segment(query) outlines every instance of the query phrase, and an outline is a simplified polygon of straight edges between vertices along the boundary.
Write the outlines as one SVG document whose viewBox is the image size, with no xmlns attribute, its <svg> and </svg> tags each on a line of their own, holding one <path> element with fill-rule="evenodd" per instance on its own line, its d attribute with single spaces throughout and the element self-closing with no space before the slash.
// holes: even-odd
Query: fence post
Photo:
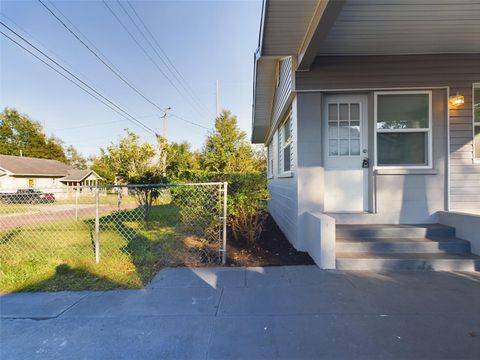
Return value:
<svg viewBox="0 0 480 360">
<path fill-rule="evenodd" d="M 100 201 L 99 193 L 99 189 L 100 188 L 96 187 L 95 192 L 95 234 L 94 238 L 95 244 L 95 259 L 96 263 L 99 263 L 100 259 L 100 253 L 99 234 L 100 227 L 99 218 L 99 199 Z"/>
<path fill-rule="evenodd" d="M 79 189 L 77 186 L 75 193 L 75 220 L 78 221 L 78 195 Z"/>
<path fill-rule="evenodd" d="M 228 182 L 224 182 L 223 187 L 223 239 L 222 260 L 222 264 L 226 265 L 226 260 L 227 250 L 226 246 L 227 240 L 227 210 Z"/>
</svg>

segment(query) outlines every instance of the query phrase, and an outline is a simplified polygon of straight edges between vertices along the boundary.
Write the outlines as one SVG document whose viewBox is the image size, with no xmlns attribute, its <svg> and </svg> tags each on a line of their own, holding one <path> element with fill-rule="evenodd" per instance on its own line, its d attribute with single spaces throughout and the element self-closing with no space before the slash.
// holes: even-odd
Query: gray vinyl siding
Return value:
<svg viewBox="0 0 480 360">
<path fill-rule="evenodd" d="M 287 105 L 291 102 L 293 94 L 292 93 L 294 77 L 293 76 L 293 61 L 292 57 L 287 57 L 280 60 L 278 65 L 279 77 L 278 85 L 275 90 L 272 111 L 272 120 L 273 128 L 277 127 L 283 119 L 284 115 L 287 110 Z"/>
<path fill-rule="evenodd" d="M 367 91 L 394 88 L 419 88 L 450 87 L 450 95 L 454 95 L 458 92 L 465 96 L 465 103 L 462 107 L 448 110 L 449 119 L 450 162 L 449 166 L 450 198 L 450 210 L 480 210 L 480 164 L 473 162 L 472 84 L 480 81 L 480 54 L 454 55 L 416 55 L 394 56 L 329 56 L 317 57 L 309 72 L 295 72 L 295 91 L 317 91 L 340 90 Z M 438 190 L 439 183 L 429 184 L 432 175 L 423 175 L 428 191 L 438 192 L 437 196 L 447 189 Z M 398 186 L 399 182 L 383 176 L 378 183 L 390 187 Z M 413 175 L 409 175 L 408 183 L 402 180 L 402 184 L 416 189 L 421 180 L 414 180 Z M 434 132 L 434 150 L 442 139 L 435 135 L 440 132 L 437 128 Z M 430 202 L 424 207 L 430 211 L 432 207 Z M 437 156 L 443 157 L 444 153 Z"/>
<path fill-rule="evenodd" d="M 279 177 L 278 154 L 278 129 L 274 134 L 272 139 L 273 149 L 273 176 L 268 181 L 268 187 L 270 194 L 270 199 L 268 202 L 268 209 L 273 218 L 289 241 L 295 245 L 297 238 L 297 211 L 298 207 L 297 188 L 297 179 L 294 170 L 291 177 Z M 294 130 L 293 137 L 292 148 L 296 141 L 295 132 Z"/>
<path fill-rule="evenodd" d="M 323 54 L 351 55 L 356 54 L 393 54 L 476 53 L 480 52 L 480 20 L 478 14 L 480 4 L 476 1 L 448 0 L 421 1 L 419 0 L 409 1 L 347 0 L 333 26 L 320 47 L 319 52 Z"/>
<path fill-rule="evenodd" d="M 451 87 L 450 91 L 453 96 L 457 93 L 464 95 L 465 101 L 464 105 L 455 109 L 450 109 L 450 149 L 451 153 L 450 164 L 450 209 L 467 211 L 470 210 L 480 210 L 480 163 L 474 164 L 473 133 L 472 96 L 472 85 L 470 82 L 468 87 L 463 86 Z"/>
<path fill-rule="evenodd" d="M 294 108 L 293 94 L 292 92 L 294 84 L 293 71 L 293 59 L 289 56 L 279 61 L 279 78 L 278 85 L 275 90 L 273 103 L 271 125 L 272 123 L 270 140 L 273 145 L 272 153 L 273 155 L 273 176 L 269 179 L 268 184 L 270 195 L 270 199 L 268 203 L 268 210 L 286 237 L 293 245 L 297 247 L 298 215 L 298 205 L 297 188 L 296 165 L 297 161 L 296 152 L 297 135 L 296 126 L 296 112 Z M 291 126 L 292 140 L 290 148 L 291 154 L 291 176 L 288 177 L 282 176 L 280 163 L 283 161 L 283 153 L 280 149 L 282 141 L 282 136 L 281 127 L 291 108 L 292 113 L 291 118 Z"/>
</svg>

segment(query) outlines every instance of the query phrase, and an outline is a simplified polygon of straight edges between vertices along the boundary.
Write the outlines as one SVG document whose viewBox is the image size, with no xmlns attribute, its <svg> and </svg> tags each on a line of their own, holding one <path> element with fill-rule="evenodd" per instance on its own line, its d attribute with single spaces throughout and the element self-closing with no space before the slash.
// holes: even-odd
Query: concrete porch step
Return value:
<svg viewBox="0 0 480 360">
<path fill-rule="evenodd" d="M 336 239 L 355 239 L 378 238 L 425 238 L 429 239 L 450 238 L 455 238 L 455 228 L 438 224 L 408 225 L 398 225 L 382 224 L 362 225 L 340 224 L 336 226 Z"/>
<path fill-rule="evenodd" d="M 424 238 L 367 238 L 359 239 L 337 238 L 336 245 L 336 253 L 357 253 L 394 254 L 401 253 L 441 253 L 466 254 L 470 254 L 470 242 L 456 238 L 442 238 L 435 240 Z"/>
<path fill-rule="evenodd" d="M 363 253 L 346 253 L 338 252 L 336 259 L 336 268 L 339 270 L 358 270 L 381 271 L 406 270 L 455 271 L 480 271 L 480 257 L 469 254 L 443 254 L 421 253 L 385 254 Z"/>
</svg>

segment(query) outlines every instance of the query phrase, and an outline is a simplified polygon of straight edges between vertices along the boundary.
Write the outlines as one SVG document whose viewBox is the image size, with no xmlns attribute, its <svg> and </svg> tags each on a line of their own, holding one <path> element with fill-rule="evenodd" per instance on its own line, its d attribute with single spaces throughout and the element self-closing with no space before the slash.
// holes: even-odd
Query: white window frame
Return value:
<svg viewBox="0 0 480 360">
<path fill-rule="evenodd" d="M 273 151 L 273 141 L 271 140 L 269 144 L 267 146 L 267 177 L 268 179 L 272 179 L 274 175 L 274 171 L 273 168 L 274 164 Z"/>
<path fill-rule="evenodd" d="M 480 164 L 480 159 L 475 156 L 476 147 L 475 140 L 475 127 L 479 126 L 480 128 L 480 119 L 477 121 L 475 121 L 475 111 L 474 107 L 475 103 L 474 90 L 476 89 L 480 89 L 480 83 L 473 83 L 472 86 L 472 121 L 473 127 L 472 125 L 473 143 L 473 151 L 472 155 L 473 161 L 476 164 Z"/>
<path fill-rule="evenodd" d="M 410 91 L 382 91 L 374 92 L 374 169 L 433 169 L 433 157 L 432 134 L 432 90 L 414 90 Z M 412 94 L 424 94 L 428 95 L 429 101 L 428 100 L 429 108 L 428 115 L 429 113 L 429 128 L 398 129 L 385 129 L 378 131 L 377 127 L 378 103 L 378 95 L 409 95 Z M 427 146 L 428 152 L 427 161 L 427 165 L 395 165 L 391 166 L 387 165 L 378 165 L 377 142 L 377 132 L 384 133 L 394 133 L 417 132 L 427 132 Z"/>
<path fill-rule="evenodd" d="M 292 112 L 290 109 L 278 129 L 278 134 L 279 138 L 278 145 L 278 173 L 279 177 L 288 177 L 292 176 L 292 171 L 293 161 L 292 157 L 293 135 L 292 116 Z M 284 149 L 290 145 L 290 170 L 284 172 L 284 159 L 283 157 Z M 290 130 L 290 137 L 286 140 L 284 135 L 285 125 L 289 122 Z"/>
</svg>

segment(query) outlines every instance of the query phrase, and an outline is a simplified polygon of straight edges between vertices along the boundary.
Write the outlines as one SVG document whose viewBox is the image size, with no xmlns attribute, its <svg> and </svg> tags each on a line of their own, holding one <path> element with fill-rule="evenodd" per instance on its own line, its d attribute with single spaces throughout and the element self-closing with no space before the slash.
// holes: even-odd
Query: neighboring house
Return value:
<svg viewBox="0 0 480 360">
<path fill-rule="evenodd" d="M 400 236 L 407 236 L 401 226 L 382 226 L 378 224 L 434 224 L 440 222 L 452 225 L 453 212 L 462 212 L 461 220 L 477 232 L 466 235 L 476 253 L 480 254 L 480 217 L 472 214 L 480 212 L 480 20 L 480 5 L 465 1 L 432 1 L 318 0 L 312 1 L 264 0 L 258 51 L 255 56 L 253 120 L 252 140 L 268 147 L 269 211 L 292 244 L 299 250 L 308 251 L 322 267 L 335 267 L 335 249 L 354 249 L 335 242 L 335 231 L 346 238 L 366 232 L 374 237 L 375 228 L 385 235 L 393 228 Z M 410 226 L 411 233 L 428 236 L 436 226 Z M 457 227 L 457 235 L 464 232 Z M 347 234 L 349 229 L 358 233 Z"/>
<path fill-rule="evenodd" d="M 49 189 L 56 188 L 73 190 L 81 186 L 86 187 L 98 185 L 97 184 L 101 177 L 92 170 L 79 170 L 71 168 L 70 166 L 56 160 L 52 160 L 6 155 L 0 155 L 0 189 L 3 191 L 14 191 L 27 188 Z"/>
</svg>

